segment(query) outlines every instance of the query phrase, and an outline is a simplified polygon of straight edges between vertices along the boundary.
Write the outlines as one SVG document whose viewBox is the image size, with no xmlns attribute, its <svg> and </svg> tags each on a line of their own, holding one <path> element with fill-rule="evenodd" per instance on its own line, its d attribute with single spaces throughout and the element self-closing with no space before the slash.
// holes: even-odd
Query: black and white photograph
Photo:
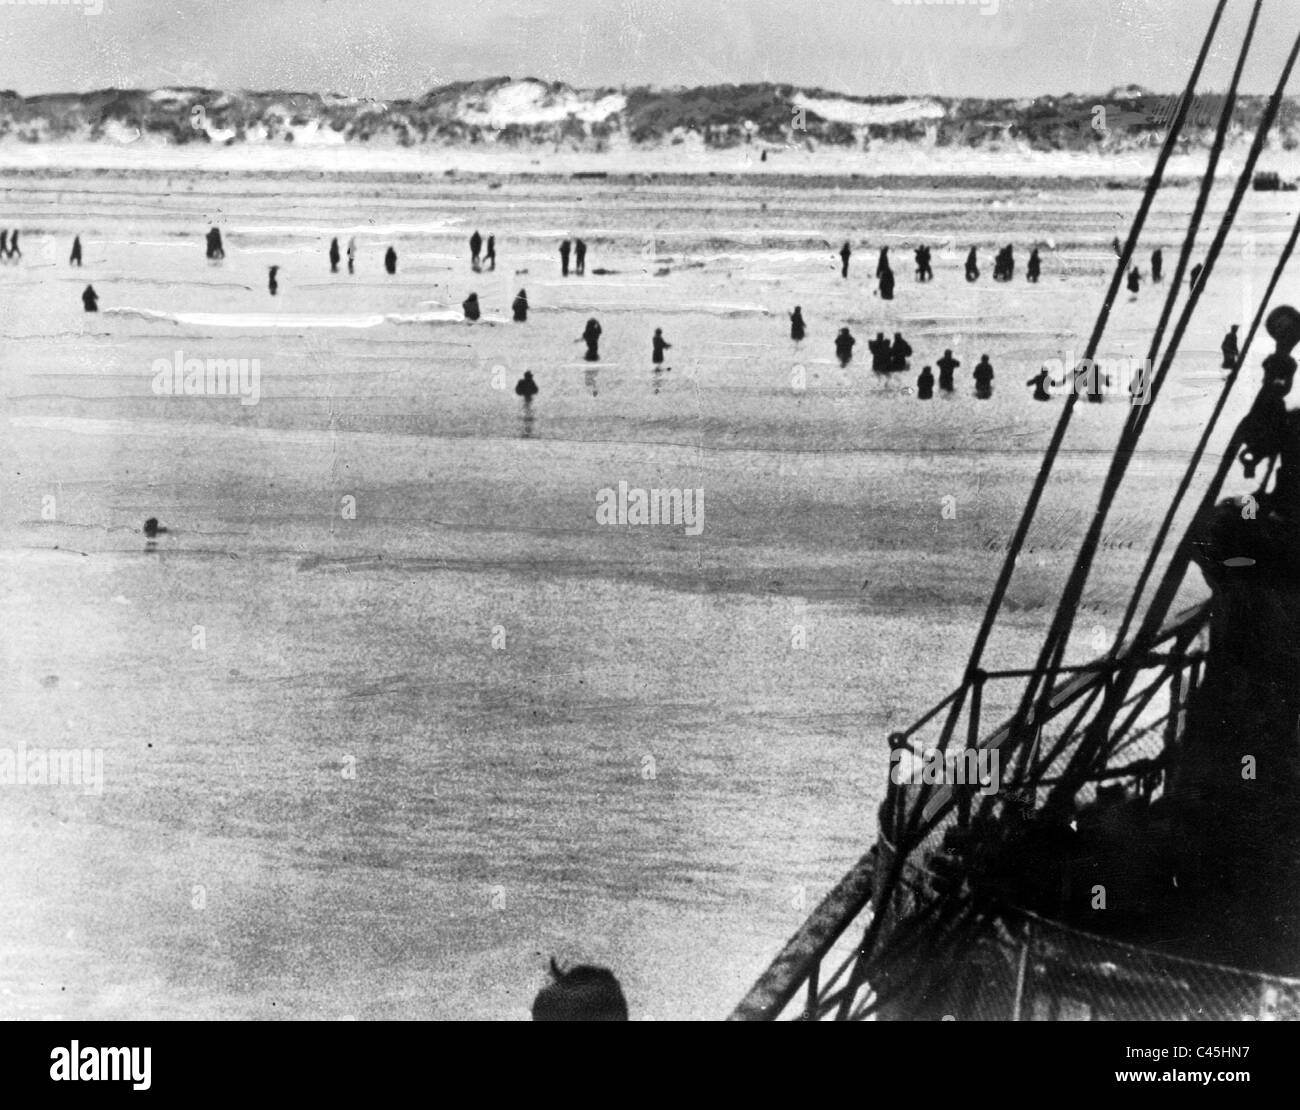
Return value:
<svg viewBox="0 0 1300 1110">
<path fill-rule="evenodd" d="M 50 1023 L 49 1081 L 151 1083 L 135 1023 L 724 1021 L 1259 1023 L 1300 1018 L 1300 402 L 1291 394 L 1300 335 L 1300 6 L 1283 0 L 0 0 L 0 969 L 0 1020 Z M 1246 1039 L 1140 1036 L 1091 1065 L 1111 1086 L 1249 1084 Z M 89 1022 L 122 1023 L 118 1040 L 72 1039 Z"/>
</svg>

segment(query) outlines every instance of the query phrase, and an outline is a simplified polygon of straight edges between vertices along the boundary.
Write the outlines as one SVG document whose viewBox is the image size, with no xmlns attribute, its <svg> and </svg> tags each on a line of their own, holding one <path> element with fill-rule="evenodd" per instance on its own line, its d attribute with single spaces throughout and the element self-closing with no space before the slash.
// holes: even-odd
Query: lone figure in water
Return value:
<svg viewBox="0 0 1300 1110">
<path fill-rule="evenodd" d="M 990 399 L 992 395 L 992 384 L 994 377 L 994 372 L 987 354 L 983 354 L 973 373 L 975 385 L 975 395 L 977 399 Z"/>
<path fill-rule="evenodd" d="M 0 259 L 7 259 L 8 251 L 8 229 L 0 230 Z"/>
<path fill-rule="evenodd" d="M 895 281 L 893 271 L 887 264 L 885 268 L 879 275 L 879 292 L 882 300 L 893 300 Z"/>
<path fill-rule="evenodd" d="M 907 361 L 913 352 L 912 348 L 903 337 L 900 332 L 896 332 L 889 353 L 889 370 L 894 371 L 901 371 L 907 369 Z"/>
<path fill-rule="evenodd" d="M 209 230 L 206 239 L 206 257 L 210 260 L 224 259 L 224 250 L 221 233 L 218 228 L 214 227 Z"/>
<path fill-rule="evenodd" d="M 1151 262 L 1151 274 L 1153 283 L 1159 284 L 1162 280 L 1163 262 L 1163 257 L 1162 250 L 1158 248 L 1152 253 Z"/>
<path fill-rule="evenodd" d="M 931 249 L 927 246 L 921 246 L 915 249 L 916 277 L 919 282 L 927 282 L 933 280 L 933 273 L 931 265 Z"/>
<path fill-rule="evenodd" d="M 386 252 L 384 262 L 386 272 L 390 275 L 395 274 L 397 265 L 397 255 L 395 249 L 390 245 Z"/>
<path fill-rule="evenodd" d="M 856 341 L 848 327 L 842 327 L 835 340 L 835 348 L 841 367 L 846 367 L 852 358 L 852 351 Z"/>
<path fill-rule="evenodd" d="M 349 275 L 354 274 L 354 266 L 356 254 L 356 247 L 355 238 L 350 238 L 346 254 L 348 271 Z"/>
<path fill-rule="evenodd" d="M 588 347 L 584 358 L 588 361 L 599 361 L 598 345 L 600 336 L 602 332 L 601 326 L 595 318 L 590 318 L 587 323 L 584 332 L 580 338 Z"/>
<path fill-rule="evenodd" d="M 495 236 L 490 234 L 486 242 L 485 261 L 490 270 L 495 271 L 496 265 L 496 257 Z"/>
<path fill-rule="evenodd" d="M 471 256 L 471 266 L 477 272 L 481 267 L 480 258 L 482 246 L 482 238 L 477 228 L 472 234 L 469 240 L 469 244 Z"/>
<path fill-rule="evenodd" d="M 576 239 L 574 245 L 574 253 L 575 275 L 580 276 L 585 275 L 585 263 L 587 250 L 587 246 L 584 241 L 580 239 Z"/>
<path fill-rule="evenodd" d="M 82 264 L 82 246 L 79 236 L 74 238 L 70 259 L 70 264 L 80 267 Z"/>
<path fill-rule="evenodd" d="M 280 267 L 276 265 L 269 266 L 268 287 L 270 295 L 275 296 L 278 291 L 277 273 Z"/>
<path fill-rule="evenodd" d="M 16 229 L 11 233 L 8 251 L 8 257 L 22 259 L 22 252 L 18 245 L 19 229 Z"/>
<path fill-rule="evenodd" d="M 979 279 L 980 273 L 977 262 L 977 249 L 973 247 L 969 251 L 965 264 L 965 278 L 967 282 L 974 282 Z"/>
<path fill-rule="evenodd" d="M 331 243 L 328 255 L 331 269 L 331 273 L 337 273 L 341 254 L 338 239 L 334 238 Z"/>
<path fill-rule="evenodd" d="M 1034 386 L 1033 399 L 1037 401 L 1050 401 L 1050 395 L 1047 390 L 1047 386 L 1050 382 L 1050 372 L 1045 368 L 1041 368 L 1037 375 L 1028 380 L 1025 384 Z"/>
<path fill-rule="evenodd" d="M 872 372 L 883 374 L 888 372 L 890 368 L 890 342 L 885 337 L 883 332 L 878 332 L 874 340 L 869 340 L 867 345 L 872 358 Z"/>
<path fill-rule="evenodd" d="M 1004 282 L 1012 280 L 1014 273 L 1014 258 L 1012 245 L 1008 244 L 997 253 L 995 260 L 994 276 L 995 280 Z"/>
<path fill-rule="evenodd" d="M 924 366 L 917 380 L 917 395 L 919 400 L 928 400 L 932 398 L 935 381 L 931 366 Z"/>
<path fill-rule="evenodd" d="M 480 308 L 477 296 L 478 294 L 471 292 L 465 300 L 462 305 L 465 320 L 475 321 L 480 318 Z"/>
<path fill-rule="evenodd" d="M 664 361 L 664 352 L 673 346 L 663 338 L 662 329 L 656 328 L 654 334 L 652 341 L 652 361 L 655 366 L 661 365 Z"/>
<path fill-rule="evenodd" d="M 1239 357 L 1238 336 L 1238 325 L 1233 324 L 1221 343 L 1221 351 L 1223 356 L 1222 368 L 1230 370 L 1235 367 Z"/>
<path fill-rule="evenodd" d="M 788 315 L 791 322 L 791 338 L 797 342 L 801 341 L 805 338 L 806 332 L 806 325 L 801 313 L 801 307 L 797 305 L 793 312 Z"/>
<path fill-rule="evenodd" d="M 1204 267 L 1202 263 L 1198 263 L 1191 269 L 1189 284 L 1191 289 L 1194 290 L 1198 287 Z"/>
<path fill-rule="evenodd" d="M 526 291 L 522 288 L 517 294 L 512 303 L 513 320 L 516 322 L 526 322 L 528 313 L 529 306 Z"/>
<path fill-rule="evenodd" d="M 571 242 L 567 238 L 561 242 L 559 250 L 561 261 L 562 276 L 566 278 L 569 274 L 570 257 L 572 246 Z"/>
<path fill-rule="evenodd" d="M 946 349 L 942 358 L 938 360 L 936 364 L 939 369 L 939 376 L 938 383 L 940 389 L 946 392 L 953 392 L 955 388 L 954 381 L 955 369 L 961 365 L 960 361 L 955 359 L 951 349 Z"/>
<path fill-rule="evenodd" d="M 92 285 L 88 285 L 82 295 L 83 305 L 85 312 L 98 312 L 98 296 Z"/>
<path fill-rule="evenodd" d="M 842 278 L 847 279 L 852 249 L 850 244 L 847 240 L 842 246 L 839 252 L 842 264 L 841 273 Z"/>
<path fill-rule="evenodd" d="M 1027 264 L 1027 280 L 1031 283 L 1038 283 L 1040 277 L 1041 267 L 1041 262 L 1038 249 L 1035 247 L 1031 251 Z"/>
<path fill-rule="evenodd" d="M 535 382 L 531 371 L 525 371 L 522 377 L 516 385 L 515 390 L 516 394 L 523 398 L 525 404 L 529 404 L 534 396 L 539 392 L 539 388 Z"/>
<path fill-rule="evenodd" d="M 1130 271 L 1127 277 L 1127 288 L 1135 297 L 1139 293 L 1140 287 L 1140 272 L 1137 267 L 1133 267 Z"/>
</svg>

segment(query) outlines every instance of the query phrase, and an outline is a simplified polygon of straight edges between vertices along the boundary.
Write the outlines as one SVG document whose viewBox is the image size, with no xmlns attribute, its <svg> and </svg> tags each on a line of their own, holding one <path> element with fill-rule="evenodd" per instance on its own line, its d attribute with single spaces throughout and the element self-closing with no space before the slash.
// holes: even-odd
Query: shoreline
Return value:
<svg viewBox="0 0 1300 1110">
<path fill-rule="evenodd" d="M 112 174 L 139 178 L 189 172 L 276 178 L 315 173 L 360 180 L 507 180 L 596 184 L 697 184 L 702 178 L 720 183 L 782 188 L 841 187 L 859 189 L 914 187 L 983 188 L 1003 180 L 1027 187 L 1085 189 L 1142 187 L 1155 164 L 1156 151 L 1112 156 L 1060 152 L 895 146 L 869 152 L 838 150 L 776 150 L 765 163 L 758 156 L 762 148 L 705 149 L 696 144 L 593 152 L 528 148 L 486 150 L 460 147 L 421 148 L 244 144 L 227 147 L 176 146 L 145 139 L 132 144 L 82 143 L 24 144 L 0 141 L 0 173 L 13 176 Z M 1203 151 L 1171 157 L 1164 180 L 1178 188 L 1198 180 L 1206 165 Z M 1270 150 L 1260 167 L 1280 172 L 1284 179 L 1300 176 L 1300 154 Z M 1228 151 L 1219 165 L 1219 178 L 1233 177 L 1241 168 L 1236 152 Z"/>
</svg>

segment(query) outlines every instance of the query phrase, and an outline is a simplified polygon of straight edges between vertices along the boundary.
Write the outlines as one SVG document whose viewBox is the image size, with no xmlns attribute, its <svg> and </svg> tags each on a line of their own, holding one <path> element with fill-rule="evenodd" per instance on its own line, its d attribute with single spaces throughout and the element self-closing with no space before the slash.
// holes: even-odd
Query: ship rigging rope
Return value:
<svg viewBox="0 0 1300 1110">
<path fill-rule="evenodd" d="M 1190 292 L 1151 383 L 1145 405 L 1134 398 L 1109 467 L 1094 514 L 1039 655 L 1035 674 L 1027 680 L 1018 716 L 1027 724 L 1047 713 L 1052 684 L 1044 679 L 1062 662 L 1079 603 L 1096 556 L 1107 515 L 1114 502 L 1173 361 L 1232 224 L 1286 86 L 1295 57 L 1293 52 L 1259 123 L 1252 146 L 1207 254 L 1202 272 Z M 1190 258 L 1201 219 L 1213 189 L 1215 174 L 1235 105 L 1236 91 L 1248 56 L 1262 0 L 1255 1 L 1225 101 L 1180 256 L 1176 273 L 1147 357 L 1153 361 L 1181 286 L 1182 275 Z M 1023 766 L 1027 745 L 1019 762 Z"/>
<path fill-rule="evenodd" d="M 962 712 L 966 694 L 977 676 L 985 647 L 994 627 L 1018 560 L 1068 428 L 1078 396 L 1072 390 L 1067 397 L 1011 540 L 977 633 L 958 693 L 951 706 L 937 745 L 940 750 L 945 750 Z M 1218 0 L 1186 87 L 1176 106 L 1165 141 L 1158 156 L 1094 325 L 1084 356 L 1088 361 L 1094 357 L 1148 214 L 1161 185 L 1167 164 L 1175 149 L 1211 45 L 1228 0 Z"/>
<path fill-rule="evenodd" d="M 1300 34 L 1293 45 L 1275 89 L 1266 106 L 1244 166 L 1206 258 L 1204 274 L 1188 300 L 1152 385 L 1149 404 L 1132 409 L 1129 424 L 1111 470 L 1124 469 L 1149 416 L 1183 335 L 1196 307 L 1198 296 L 1213 268 L 1248 186 L 1264 142 L 1278 112 L 1295 62 L 1300 54 Z M 1074 781 L 1105 746 L 1118 699 L 1123 697 L 1136 672 L 1130 663 L 1121 667 L 1103 698 L 1102 706 L 1091 722 L 1072 762 L 1076 770 L 1066 777 Z M 1053 661 L 1060 658 L 1093 553 L 1085 550 L 1061 600 L 1059 639 L 1054 645 Z M 1168 590 L 1168 574 L 1143 624 L 1142 632 L 1148 635 L 1160 623 L 1172 602 L 1177 589 Z M 1233 461 L 1236 447 L 1230 447 L 1206 492 L 1205 502 L 1212 503 Z M 1190 555 L 1190 525 L 1171 560 L 1170 571 L 1185 567 Z M 1099 535 L 1100 521 L 1108 504 L 1105 493 L 1099 509 L 1091 539 Z M 1062 784 L 1053 792 L 1057 800 L 1067 797 L 1069 784 Z M 1051 687 L 1045 687 L 1039 704 L 1044 706 Z M 1140 632 L 1135 646 L 1140 653 L 1145 638 Z M 1107 487 L 1113 499 L 1116 488 L 1110 487 L 1109 474 Z M 1177 580 L 1180 585 L 1183 570 L 1177 570 Z"/>
<path fill-rule="evenodd" d="M 939 740 L 939 750 L 945 750 L 961 713 L 967 691 L 975 680 L 982 655 L 1011 579 L 1019 555 L 1067 429 L 1078 394 L 1069 393 L 1015 532 L 977 634 L 958 695 L 953 700 Z M 1139 235 L 1161 184 L 1166 166 L 1175 148 L 1227 1 L 1218 0 L 1183 94 L 1176 107 L 1164 145 L 1159 154 L 1090 337 L 1085 357 L 1091 359 L 1095 354 L 1120 285 L 1135 250 Z M 895 858 L 878 892 L 880 905 L 887 907 L 900 879 L 911 842 L 920 823 L 929 787 L 923 784 Z M 839 1010 L 840 1019 L 848 1016 L 853 996 L 865 976 L 868 955 L 874 947 L 886 914 L 878 913 L 867 924 Z"/>
<path fill-rule="evenodd" d="M 1195 448 L 1138 579 L 1138 585 L 1131 598 L 1116 639 L 1117 645 L 1121 642 L 1135 615 L 1140 600 L 1181 503 L 1189 488 L 1233 387 L 1239 375 L 1275 290 L 1300 238 L 1300 215 L 1298 215 L 1289 237 L 1274 268 L 1250 326 L 1240 353 L 1223 385 L 1220 395 Z M 1210 496 L 1217 496 L 1227 472 L 1225 468 L 1222 474 L 1216 474 L 1209 487 Z M 1235 451 L 1225 455 L 1230 466 L 1235 457 Z"/>
</svg>

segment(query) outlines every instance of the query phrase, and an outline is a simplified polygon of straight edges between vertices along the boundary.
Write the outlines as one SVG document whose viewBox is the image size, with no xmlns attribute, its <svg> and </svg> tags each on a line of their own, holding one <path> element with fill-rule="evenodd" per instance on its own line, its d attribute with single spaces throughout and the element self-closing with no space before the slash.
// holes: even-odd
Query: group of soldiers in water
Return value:
<svg viewBox="0 0 1300 1110">
<path fill-rule="evenodd" d="M 875 275 L 878 282 L 878 292 L 882 300 L 893 300 L 895 281 L 887 246 L 880 249 Z M 1007 282 L 1014 278 L 1015 268 L 1014 247 L 1008 244 L 995 253 L 993 276 L 995 281 Z M 930 247 L 922 245 L 914 248 L 915 279 L 923 283 L 933 280 Z M 971 247 L 965 259 L 964 274 L 967 283 L 977 282 L 982 274 L 979 265 L 978 247 Z M 1033 247 L 1027 260 L 1026 277 L 1030 283 L 1038 284 L 1041 276 L 1042 262 L 1038 247 Z M 1163 253 L 1157 248 L 1151 256 L 1151 281 L 1156 284 L 1162 283 L 1163 275 Z M 839 250 L 842 278 L 848 278 L 853 249 L 851 243 L 846 241 Z M 1141 272 L 1134 266 L 1126 276 L 1127 289 L 1135 296 L 1140 292 Z M 1198 284 L 1204 267 L 1198 262 L 1190 271 L 1189 280 L 1193 288 Z M 1116 239 L 1113 245 L 1118 256 L 1122 249 Z"/>
<path fill-rule="evenodd" d="M 914 350 L 898 331 L 891 341 L 880 331 L 868 344 L 873 372 L 884 375 L 907 371 Z M 915 383 L 918 400 L 932 399 L 936 387 L 945 394 L 955 391 L 955 371 L 962 365 L 948 348 L 937 362 L 937 380 L 929 364 L 923 367 Z M 469 240 L 471 266 L 475 272 L 496 268 L 496 241 L 492 234 L 485 241 L 476 229 Z M 563 240 L 559 248 L 562 276 L 569 276 L 571 259 L 575 275 L 584 275 L 587 248 L 582 239 Z M 976 399 L 991 399 L 995 374 L 988 355 L 984 353 L 972 372 Z M 882 299 L 893 299 L 894 277 L 887 246 L 878 255 L 876 274 Z M 1015 266 L 1013 246 L 1008 244 L 996 253 L 993 277 L 999 281 L 1013 280 Z M 585 361 L 599 361 L 600 323 L 591 317 L 578 341 L 586 344 Z M 841 327 L 833 343 L 841 367 L 849 366 L 856 340 L 848 327 Z M 917 282 L 933 280 L 930 247 L 920 246 L 914 249 Z M 1224 369 L 1234 367 L 1238 358 L 1237 325 L 1233 325 L 1221 344 Z M 657 328 L 651 343 L 652 364 L 659 373 L 671 346 Z M 1025 383 L 1033 387 L 1034 400 L 1049 401 L 1048 385 L 1055 385 L 1044 368 Z M 212 227 L 206 235 L 207 259 L 220 261 L 225 255 L 220 229 Z M 0 258 L 21 257 L 16 231 L 0 231 Z M 513 322 L 524 323 L 528 320 L 529 304 L 526 289 L 520 289 L 511 304 Z M 799 305 L 789 315 L 791 340 L 803 342 L 808 330 Z M 530 371 L 516 385 L 516 392 L 527 403 L 540 391 Z M 477 294 L 471 292 L 462 303 L 463 317 L 470 322 L 482 318 Z M 972 247 L 966 259 L 965 280 L 972 282 L 979 279 L 977 248 Z M 1040 252 L 1034 247 L 1027 262 L 1027 280 L 1037 282 L 1041 272 Z M 337 273 L 342 256 L 338 238 L 333 238 L 328 251 L 331 273 Z M 1151 258 L 1151 281 L 1162 281 L 1163 253 L 1157 248 Z M 98 311 L 98 295 L 90 284 L 82 293 L 85 312 Z M 847 278 L 853 246 L 845 241 L 840 251 L 842 277 Z M 390 244 L 383 260 L 387 274 L 396 274 L 397 254 Z M 1135 296 L 1140 288 L 1141 274 L 1135 266 L 1127 276 L 1128 288 Z M 349 275 L 355 272 L 356 238 L 349 240 L 346 257 Z M 82 265 L 82 245 L 78 235 L 74 240 L 69 264 Z M 270 266 L 268 284 L 270 295 L 277 295 L 279 266 Z M 1197 264 L 1189 275 L 1193 287 L 1199 281 L 1203 267 Z"/>
<path fill-rule="evenodd" d="M 868 341 L 867 347 L 871 355 L 873 372 L 884 375 L 906 371 L 914 349 L 898 331 L 890 341 L 883 332 L 877 332 L 875 339 Z M 962 365 L 950 349 L 946 349 L 942 358 L 935 361 L 939 371 L 937 380 L 930 365 L 924 366 L 917 379 L 917 397 L 922 400 L 932 399 L 936 383 L 940 392 L 951 393 L 955 391 L 955 371 Z M 984 354 L 972 372 L 976 399 L 991 399 L 994 371 L 988 355 Z M 835 338 L 835 348 L 841 367 L 847 367 L 851 361 L 853 349 L 857 341 L 848 327 L 842 327 Z M 806 336 L 806 325 L 799 305 L 791 314 L 791 338 L 798 342 Z"/>
</svg>

